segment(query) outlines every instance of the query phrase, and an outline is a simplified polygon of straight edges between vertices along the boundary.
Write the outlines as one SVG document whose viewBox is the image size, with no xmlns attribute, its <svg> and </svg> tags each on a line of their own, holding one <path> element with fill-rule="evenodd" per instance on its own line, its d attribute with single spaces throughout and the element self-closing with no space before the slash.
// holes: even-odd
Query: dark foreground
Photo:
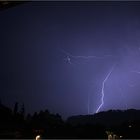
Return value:
<svg viewBox="0 0 140 140">
<path fill-rule="evenodd" d="M 62 120 L 61 116 L 58 114 L 52 114 L 47 110 L 36 113 L 34 113 L 34 115 L 27 114 L 29 115 L 25 116 L 25 112 L 24 105 L 19 109 L 18 108 L 18 103 L 16 103 L 14 109 L 12 110 L 1 104 L 0 105 L 0 138 L 10 139 L 13 138 L 17 138 L 26 139 L 24 138 L 32 139 L 36 137 L 36 135 L 41 135 L 42 140 L 43 139 L 50 138 L 81 138 L 85 139 L 89 138 L 94 139 L 105 139 L 109 138 L 126 139 L 136 139 L 140 138 L 140 111 L 132 109 L 124 111 L 116 110 L 110 110 L 106 112 L 101 112 L 94 115 L 73 116 L 68 118 L 66 121 Z"/>
</svg>

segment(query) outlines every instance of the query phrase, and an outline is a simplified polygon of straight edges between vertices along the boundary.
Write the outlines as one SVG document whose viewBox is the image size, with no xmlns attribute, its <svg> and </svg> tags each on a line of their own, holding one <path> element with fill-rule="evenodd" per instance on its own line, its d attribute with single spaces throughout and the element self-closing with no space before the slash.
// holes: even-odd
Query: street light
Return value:
<svg viewBox="0 0 140 140">
<path fill-rule="evenodd" d="M 130 128 L 133 126 L 129 125 L 129 129 Z"/>
<path fill-rule="evenodd" d="M 123 136 L 120 136 L 121 139 Z"/>
<path fill-rule="evenodd" d="M 37 135 L 36 138 L 36 140 L 38 140 L 40 137 L 40 135 Z"/>
</svg>

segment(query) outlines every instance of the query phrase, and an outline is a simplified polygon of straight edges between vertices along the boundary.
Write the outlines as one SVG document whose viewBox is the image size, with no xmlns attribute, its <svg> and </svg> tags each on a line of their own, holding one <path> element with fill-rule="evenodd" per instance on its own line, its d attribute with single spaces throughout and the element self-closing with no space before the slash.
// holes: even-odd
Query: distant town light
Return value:
<svg viewBox="0 0 140 140">
<path fill-rule="evenodd" d="M 40 137 L 40 135 L 37 135 L 36 138 L 36 140 L 38 140 Z"/>
<path fill-rule="evenodd" d="M 130 128 L 133 126 L 129 125 L 129 129 Z"/>
<path fill-rule="evenodd" d="M 123 136 L 120 136 L 121 139 Z"/>
</svg>

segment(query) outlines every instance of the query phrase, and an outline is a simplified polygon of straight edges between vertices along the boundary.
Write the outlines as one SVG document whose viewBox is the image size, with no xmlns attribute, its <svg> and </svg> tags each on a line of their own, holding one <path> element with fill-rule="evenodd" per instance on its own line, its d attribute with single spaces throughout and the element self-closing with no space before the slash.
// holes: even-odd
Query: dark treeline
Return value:
<svg viewBox="0 0 140 140">
<path fill-rule="evenodd" d="M 86 115 L 74 116 L 70 117 L 65 121 L 63 120 L 59 114 L 53 114 L 48 111 L 48 110 L 37 112 L 39 113 L 35 112 L 33 115 L 27 114 L 29 115 L 25 115 L 25 110 L 24 105 L 23 103 L 20 107 L 18 103 L 16 103 L 13 109 L 11 109 L 0 103 L 0 138 L 31 138 L 31 139 L 36 137 L 36 135 L 41 135 L 41 138 L 92 138 L 96 138 L 105 139 L 109 137 L 128 139 L 129 138 L 140 138 L 140 111 L 132 109 L 124 111 L 118 110 L 110 110 L 105 112 L 101 112 L 93 115 Z"/>
</svg>

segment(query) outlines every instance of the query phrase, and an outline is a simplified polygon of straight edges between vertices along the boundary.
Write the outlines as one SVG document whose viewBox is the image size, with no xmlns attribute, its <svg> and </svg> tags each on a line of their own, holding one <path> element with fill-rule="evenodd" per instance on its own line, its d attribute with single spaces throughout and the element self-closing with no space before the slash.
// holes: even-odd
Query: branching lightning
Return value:
<svg viewBox="0 0 140 140">
<path fill-rule="evenodd" d="M 136 84 L 132 83 L 128 83 L 128 86 L 131 87 L 131 88 L 136 86 Z"/>
<path fill-rule="evenodd" d="M 97 109 L 96 112 L 97 114 L 103 105 L 104 103 L 104 97 L 105 93 L 104 95 L 104 89 L 106 81 L 107 81 L 111 74 L 114 68 L 114 66 L 113 66 L 103 81 L 102 85 L 102 89 L 101 93 L 102 95 L 101 99 L 101 103 Z"/>
<path fill-rule="evenodd" d="M 105 55 L 101 57 L 95 56 L 96 55 L 88 56 L 81 56 L 79 55 L 75 56 L 69 53 L 62 49 L 61 48 L 61 52 L 63 52 L 66 56 L 68 58 L 66 58 L 69 64 L 72 64 L 71 59 L 71 58 L 78 59 L 86 59 L 87 60 L 96 58 L 94 59 L 105 59 L 107 57 L 112 57 L 112 55 Z"/>
<path fill-rule="evenodd" d="M 135 70 L 131 71 L 131 72 L 135 73 L 140 74 L 140 71 L 133 71 Z"/>
<path fill-rule="evenodd" d="M 61 48 L 61 52 L 62 52 L 66 55 L 66 59 L 69 64 L 73 64 L 71 60 L 71 58 L 78 59 L 87 59 L 85 60 L 94 59 L 105 59 L 107 57 L 112 57 L 112 55 L 105 55 L 101 57 L 95 56 L 96 55 L 88 56 L 75 56 L 69 53 L 62 49 Z M 101 94 L 102 93 L 101 99 L 101 103 L 97 109 L 96 112 L 97 114 L 102 106 L 103 106 L 104 102 L 104 90 L 105 84 L 112 72 L 114 68 L 114 66 L 113 66 L 103 81 L 102 86 Z M 88 93 L 88 98 L 87 109 L 89 115 L 90 112 L 90 97 Z"/>
<path fill-rule="evenodd" d="M 70 64 L 72 64 L 71 59 L 69 56 L 67 56 L 66 61 Z"/>
<path fill-rule="evenodd" d="M 88 109 L 88 115 L 90 112 L 90 94 L 88 92 L 88 107 L 87 105 Z"/>
<path fill-rule="evenodd" d="M 130 71 L 133 73 L 140 74 L 140 71 L 134 70 Z M 137 85 L 135 84 L 129 84 L 130 87 L 135 87 Z"/>
</svg>

